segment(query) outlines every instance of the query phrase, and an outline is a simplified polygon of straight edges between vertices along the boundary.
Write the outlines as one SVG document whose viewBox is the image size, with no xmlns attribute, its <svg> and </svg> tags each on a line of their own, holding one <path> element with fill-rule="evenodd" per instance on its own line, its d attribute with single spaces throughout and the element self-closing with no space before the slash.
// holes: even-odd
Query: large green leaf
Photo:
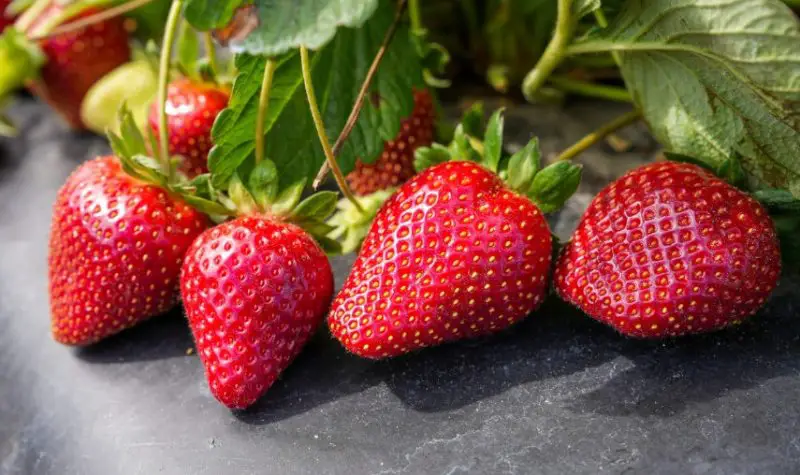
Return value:
<svg viewBox="0 0 800 475">
<path fill-rule="evenodd" d="M 339 27 L 358 27 L 371 17 L 380 3 L 388 5 L 394 3 L 388 0 L 317 0 L 255 0 L 254 3 L 259 21 L 258 27 L 244 38 L 232 41 L 230 47 L 237 52 L 245 52 L 255 55 L 277 56 L 302 46 L 314 50 L 319 49 L 331 40 Z M 185 11 L 186 18 L 195 27 L 201 29 L 219 28 L 226 25 L 231 19 L 236 8 L 243 4 L 243 0 L 190 0 Z"/>
<path fill-rule="evenodd" d="M 237 8 L 243 4 L 246 0 L 188 0 L 184 9 L 184 15 L 187 21 L 192 24 L 195 28 L 202 30 L 208 30 L 214 28 L 220 28 L 226 26 L 231 20 Z"/>
<path fill-rule="evenodd" d="M 401 119 L 413 110 L 413 88 L 422 84 L 421 68 L 407 30 L 400 27 L 384 57 L 356 126 L 339 154 L 339 162 L 345 173 L 353 169 L 357 157 L 368 163 L 374 161 L 382 150 L 383 142 L 395 136 L 399 130 Z M 313 178 L 324 159 L 308 108 L 298 54 L 288 53 L 279 58 L 273 81 L 265 127 L 266 155 L 276 163 L 282 185 Z M 329 138 L 335 139 L 343 128 L 367 71 L 394 17 L 394 6 L 387 3 L 362 27 L 357 29 L 345 28 L 340 30 L 333 41 L 311 57 L 312 75 L 318 101 L 324 117 Z M 261 82 L 266 58 L 241 53 L 237 58 L 238 76 L 234 84 L 229 107 L 220 114 L 212 132 L 215 147 L 211 152 L 209 163 L 217 187 L 223 187 L 238 168 L 244 177 L 253 158 L 256 115 Z"/>
<path fill-rule="evenodd" d="M 629 0 L 620 14 L 609 27 L 588 41 L 570 48 L 572 52 L 618 51 L 625 82 L 655 135 L 668 148 L 676 152 L 700 158 L 716 168 L 725 159 L 738 154 L 751 179 L 757 183 L 787 189 L 800 196 L 800 51 L 800 23 L 790 10 L 778 0 Z"/>
</svg>

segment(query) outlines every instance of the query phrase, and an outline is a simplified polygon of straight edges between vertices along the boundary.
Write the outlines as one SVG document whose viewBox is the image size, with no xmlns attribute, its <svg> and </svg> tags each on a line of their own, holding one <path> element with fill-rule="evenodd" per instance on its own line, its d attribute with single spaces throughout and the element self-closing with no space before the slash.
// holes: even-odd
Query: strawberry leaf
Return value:
<svg viewBox="0 0 800 475">
<path fill-rule="evenodd" d="M 187 0 L 184 10 L 184 15 L 187 21 L 196 28 L 202 30 L 208 30 L 214 28 L 220 28 L 226 26 L 231 20 L 237 8 L 244 4 L 246 0 Z"/>
<path fill-rule="evenodd" d="M 504 119 L 503 114 L 504 110 L 502 108 L 495 111 L 489 120 L 484 137 L 484 150 L 483 163 L 492 171 L 497 172 L 502 154 L 503 144 Z"/>
<path fill-rule="evenodd" d="M 310 196 L 296 206 L 291 215 L 294 220 L 322 220 L 327 219 L 330 214 L 335 210 L 338 199 L 338 193 L 331 191 L 321 191 Z"/>
<path fill-rule="evenodd" d="M 678 153 L 697 157 L 717 169 L 724 160 L 738 154 L 751 182 L 772 187 L 789 189 L 795 196 L 800 196 L 800 103 L 800 23 L 791 11 L 778 0 L 733 0 L 722 2 L 715 0 L 629 0 L 613 23 L 596 37 L 567 49 L 571 53 L 617 52 L 626 84 L 656 137 L 668 148 Z"/>
<path fill-rule="evenodd" d="M 401 119 L 411 114 L 413 107 L 413 88 L 422 84 L 421 67 L 406 29 L 400 28 L 385 55 L 355 127 L 337 158 L 345 174 L 352 170 L 358 157 L 366 163 L 371 163 L 380 155 L 384 141 L 392 139 L 399 132 Z M 282 185 L 312 179 L 325 159 L 309 111 L 297 53 L 289 53 L 277 59 L 265 124 L 265 152 L 276 164 Z M 329 137 L 336 137 L 343 128 L 367 71 L 394 17 L 394 7 L 386 4 L 361 29 L 341 29 L 335 39 L 311 58 L 312 77 Z M 218 116 L 212 131 L 213 140 L 216 145 L 208 158 L 215 186 L 221 190 L 237 170 L 252 168 L 258 99 L 266 58 L 241 53 L 235 62 L 240 73 L 234 83 L 229 107 Z"/>
<path fill-rule="evenodd" d="M 303 46 L 313 50 L 319 49 L 332 40 L 338 27 L 360 27 L 374 14 L 379 4 L 379 0 L 294 0 L 290 1 L 256 0 L 252 3 L 256 7 L 259 23 L 258 27 L 243 38 L 235 38 L 229 43 L 234 52 L 244 52 L 254 55 L 277 56 Z M 236 9 L 245 2 L 241 0 L 192 0 L 186 5 L 186 19 L 198 29 L 207 29 L 224 26 L 230 21 Z M 390 2 L 382 2 L 391 9 Z"/>
<path fill-rule="evenodd" d="M 508 164 L 506 181 L 511 189 L 524 192 L 529 189 L 532 182 L 540 167 L 541 157 L 538 138 L 534 138 L 523 148 L 510 157 Z"/>
<path fill-rule="evenodd" d="M 566 201 L 574 194 L 580 183 L 582 172 L 582 166 L 566 161 L 552 163 L 535 175 L 528 193 L 529 198 L 540 208 L 543 213 L 549 213 L 561 208 Z"/>
</svg>

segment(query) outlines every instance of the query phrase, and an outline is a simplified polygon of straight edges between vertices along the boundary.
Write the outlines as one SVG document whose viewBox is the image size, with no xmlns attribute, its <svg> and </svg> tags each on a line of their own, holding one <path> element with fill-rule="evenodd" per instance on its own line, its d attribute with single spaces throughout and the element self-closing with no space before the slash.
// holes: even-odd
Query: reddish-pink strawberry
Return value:
<svg viewBox="0 0 800 475">
<path fill-rule="evenodd" d="M 513 191 L 495 174 L 472 162 L 448 162 L 428 168 L 401 187 L 379 212 L 363 244 L 350 275 L 334 301 L 328 320 L 332 334 L 351 352 L 370 359 L 395 356 L 428 346 L 497 332 L 521 320 L 541 304 L 546 296 L 551 255 L 551 235 L 543 213 L 528 198 Z"/>
<path fill-rule="evenodd" d="M 41 41 L 40 46 L 47 59 L 40 72 L 40 77 L 31 84 L 31 89 L 39 96 L 45 100 L 74 128 L 84 129 L 80 114 L 82 101 L 88 90 L 101 78 L 119 66 L 129 61 L 131 53 L 128 36 L 122 17 L 115 17 L 73 32 L 60 34 Z M 36 32 L 39 27 L 62 13 L 64 7 L 55 1 L 37 18 L 28 32 Z M 102 10 L 95 8 L 88 8 L 69 20 L 73 20 L 97 13 Z"/>
<path fill-rule="evenodd" d="M 184 77 L 169 84 L 166 105 L 169 154 L 182 156 L 185 160 L 181 165 L 181 170 L 191 177 L 208 172 L 207 163 L 208 154 L 213 146 L 211 135 L 211 130 L 218 114 L 228 106 L 229 94 L 227 90 L 215 84 L 194 82 Z M 154 102 L 151 107 L 149 119 L 150 127 L 158 138 L 159 122 L 158 104 Z"/>
<path fill-rule="evenodd" d="M 274 382 L 280 373 L 288 366 L 321 323 L 329 306 L 333 290 L 333 275 L 325 254 L 308 234 L 295 225 L 275 221 L 264 216 L 255 215 L 241 217 L 208 230 L 197 239 L 188 251 L 181 275 L 181 293 L 189 321 L 212 393 L 222 403 L 230 408 L 244 408 L 253 404 Z"/>
<path fill-rule="evenodd" d="M 636 337 L 653 338 L 713 331 L 738 322 L 756 312 L 764 303 L 777 284 L 780 272 L 779 245 L 771 219 L 760 203 L 701 168 L 690 164 L 664 162 L 638 168 L 608 186 L 593 200 L 559 259 L 555 275 L 555 286 L 560 295 L 592 317 L 613 327 L 623 334 Z"/>
<path fill-rule="evenodd" d="M 139 181 L 124 173 L 117 158 L 109 156 L 90 161 L 80 166 L 68 179 L 57 195 L 52 221 L 49 251 L 49 283 L 53 336 L 59 342 L 70 345 L 87 345 L 118 332 L 148 318 L 165 312 L 177 303 L 180 266 L 185 252 L 191 243 L 208 225 L 207 218 L 160 188 Z"/>
<path fill-rule="evenodd" d="M 414 107 L 411 116 L 402 121 L 400 130 L 396 138 L 385 143 L 383 152 L 374 163 L 368 164 L 358 161 L 354 170 L 347 175 L 347 181 L 355 193 L 359 195 L 367 195 L 377 191 L 398 186 L 408 180 L 416 173 L 414 167 L 414 152 L 418 147 L 431 145 L 433 139 L 435 124 L 435 111 L 431 94 L 426 90 L 414 91 Z"/>
<path fill-rule="evenodd" d="M 13 25 L 15 20 L 14 16 L 7 13 L 7 9 L 11 3 L 11 0 L 0 0 L 0 34 L 8 26 Z"/>
</svg>

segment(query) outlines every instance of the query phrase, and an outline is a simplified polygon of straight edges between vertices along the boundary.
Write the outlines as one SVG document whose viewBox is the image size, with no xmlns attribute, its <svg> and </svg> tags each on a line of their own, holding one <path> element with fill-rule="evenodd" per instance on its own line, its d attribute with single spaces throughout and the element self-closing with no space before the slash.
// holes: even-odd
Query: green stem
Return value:
<svg viewBox="0 0 800 475">
<path fill-rule="evenodd" d="M 184 0 L 173 0 L 166 23 L 159 66 L 158 86 L 159 123 L 160 157 L 162 164 L 164 173 L 168 178 L 170 184 L 174 179 L 170 160 L 166 109 L 167 93 L 169 78 L 172 49 Z"/>
<path fill-rule="evenodd" d="M 590 97 L 603 99 L 620 102 L 633 102 L 630 94 L 626 89 L 612 86 L 601 85 L 574 79 L 564 76 L 553 76 L 548 80 L 549 84 L 563 91 Z"/>
<path fill-rule="evenodd" d="M 609 24 L 604 12 L 603 12 L 602 7 L 597 9 L 593 12 L 598 25 L 602 28 L 607 28 Z M 618 52 L 611 52 L 611 55 L 615 62 L 617 66 L 621 66 L 621 60 Z"/>
<path fill-rule="evenodd" d="M 409 17 L 411 25 L 411 29 L 413 33 L 418 33 L 424 29 L 422 22 L 421 13 L 421 9 L 419 4 L 419 0 L 408 0 Z"/>
<path fill-rule="evenodd" d="M 121 15 L 145 5 L 154 0 L 132 0 L 125 3 L 106 9 L 102 10 L 97 13 L 73 21 L 63 24 L 58 24 L 65 19 L 59 15 L 55 16 L 51 21 L 43 23 L 37 29 L 29 39 L 33 41 L 37 41 L 51 37 L 79 30 L 88 26 L 96 24 Z M 38 7 L 35 4 L 31 9 Z"/>
<path fill-rule="evenodd" d="M 556 161 L 570 160 L 588 149 L 602 140 L 609 135 L 616 131 L 641 119 L 641 113 L 637 110 L 633 110 L 602 126 L 600 128 L 589 134 L 560 154 L 556 159 Z"/>
<path fill-rule="evenodd" d="M 263 161 L 265 152 L 264 145 L 265 134 L 264 129 L 264 124 L 268 109 L 270 95 L 272 82 L 276 68 L 276 62 L 272 59 L 267 59 L 259 97 L 258 112 L 256 120 L 255 141 L 255 163 L 258 164 Z"/>
<path fill-rule="evenodd" d="M 206 52 L 209 61 L 209 65 L 212 73 L 215 78 L 217 77 L 218 73 L 217 57 L 216 52 L 216 48 L 214 43 L 213 38 L 210 32 L 204 32 L 203 35 Z"/>
<path fill-rule="evenodd" d="M 529 101 L 534 99 L 538 90 L 545 84 L 548 78 L 565 57 L 564 52 L 571 41 L 573 37 L 575 23 L 572 17 L 572 0 L 558 0 L 558 17 L 554 35 L 534 69 L 528 73 L 523 82 L 523 93 Z"/>
<path fill-rule="evenodd" d="M 363 215 L 365 211 L 350 189 L 333 153 L 325 128 L 317 102 L 312 80 L 308 49 L 301 46 L 300 51 L 302 73 L 311 115 L 326 159 L 339 187 L 344 195 L 354 206 Z"/>
</svg>

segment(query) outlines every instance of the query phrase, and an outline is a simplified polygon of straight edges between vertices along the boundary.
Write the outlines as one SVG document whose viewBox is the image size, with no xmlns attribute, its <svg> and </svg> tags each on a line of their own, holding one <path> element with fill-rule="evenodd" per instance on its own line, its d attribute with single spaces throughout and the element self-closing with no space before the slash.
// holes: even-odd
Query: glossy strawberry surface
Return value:
<svg viewBox="0 0 800 475">
<path fill-rule="evenodd" d="M 40 77 L 31 84 L 31 89 L 39 96 L 46 101 L 74 128 L 85 128 L 80 118 L 81 104 L 85 95 L 94 83 L 117 67 L 130 60 L 131 51 L 124 21 L 121 17 L 115 17 L 79 30 L 54 36 L 41 41 L 40 46 L 46 57 L 46 62 L 40 72 Z M 42 24 L 61 13 L 63 8 L 54 2 L 39 17 L 30 30 L 35 31 Z M 99 8 L 87 8 L 70 21 L 99 12 Z"/>
<path fill-rule="evenodd" d="M 116 157 L 101 157 L 83 164 L 70 176 L 58 193 L 52 220 L 49 253 L 49 283 L 53 337 L 59 342 L 71 345 L 87 345 L 118 332 L 148 318 L 165 312 L 177 303 L 180 267 L 185 251 L 191 243 L 209 224 L 204 216 L 157 187 L 139 182 L 125 174 Z"/>
<path fill-rule="evenodd" d="M 188 250 L 181 277 L 181 293 L 188 318 L 212 393 L 222 403 L 230 408 L 245 408 L 254 403 L 274 382 L 295 357 L 322 322 L 330 304 L 333 290 L 333 274 L 325 254 L 307 233 L 294 225 L 274 222 L 264 216 L 245 216 L 222 224 L 203 233 Z"/>
<path fill-rule="evenodd" d="M 777 284 L 780 272 L 780 252 L 775 230 L 767 212 L 760 203 L 696 165 L 663 162 L 638 168 L 611 184 L 595 197 L 579 224 L 570 242 L 562 251 L 555 274 L 555 286 L 560 295 L 592 317 L 608 324 L 624 334 L 637 337 L 664 337 L 716 330 L 738 322 L 756 312 L 764 303 Z"/>
<path fill-rule="evenodd" d="M 414 91 L 414 108 L 411 116 L 401 121 L 401 128 L 396 138 L 385 143 L 384 148 L 379 158 L 374 162 L 368 165 L 358 160 L 354 170 L 346 176 L 348 183 L 356 194 L 365 195 L 381 190 L 400 185 L 412 177 L 416 172 L 414 168 L 414 152 L 418 147 L 432 145 L 435 128 L 435 113 L 432 96 L 427 90 Z"/>
<path fill-rule="evenodd" d="M 441 343 L 493 333 L 520 321 L 541 304 L 547 293 L 552 242 L 548 226 L 540 210 L 528 199 L 508 189 L 496 175 L 472 162 L 450 162 L 429 168 L 402 186 L 378 213 L 355 262 L 352 272 L 334 301 L 328 320 L 332 334 L 351 352 L 369 358 L 394 356 Z"/>
<path fill-rule="evenodd" d="M 228 91 L 214 84 L 193 82 L 185 77 L 171 83 L 168 88 L 166 107 L 169 150 L 171 155 L 180 155 L 185 159 L 180 168 L 190 177 L 208 172 L 207 160 L 208 154 L 212 147 L 211 130 L 217 115 L 227 106 L 229 98 Z M 158 104 L 154 102 L 150 108 L 149 122 L 154 134 L 158 138 L 159 122 Z"/>
</svg>

